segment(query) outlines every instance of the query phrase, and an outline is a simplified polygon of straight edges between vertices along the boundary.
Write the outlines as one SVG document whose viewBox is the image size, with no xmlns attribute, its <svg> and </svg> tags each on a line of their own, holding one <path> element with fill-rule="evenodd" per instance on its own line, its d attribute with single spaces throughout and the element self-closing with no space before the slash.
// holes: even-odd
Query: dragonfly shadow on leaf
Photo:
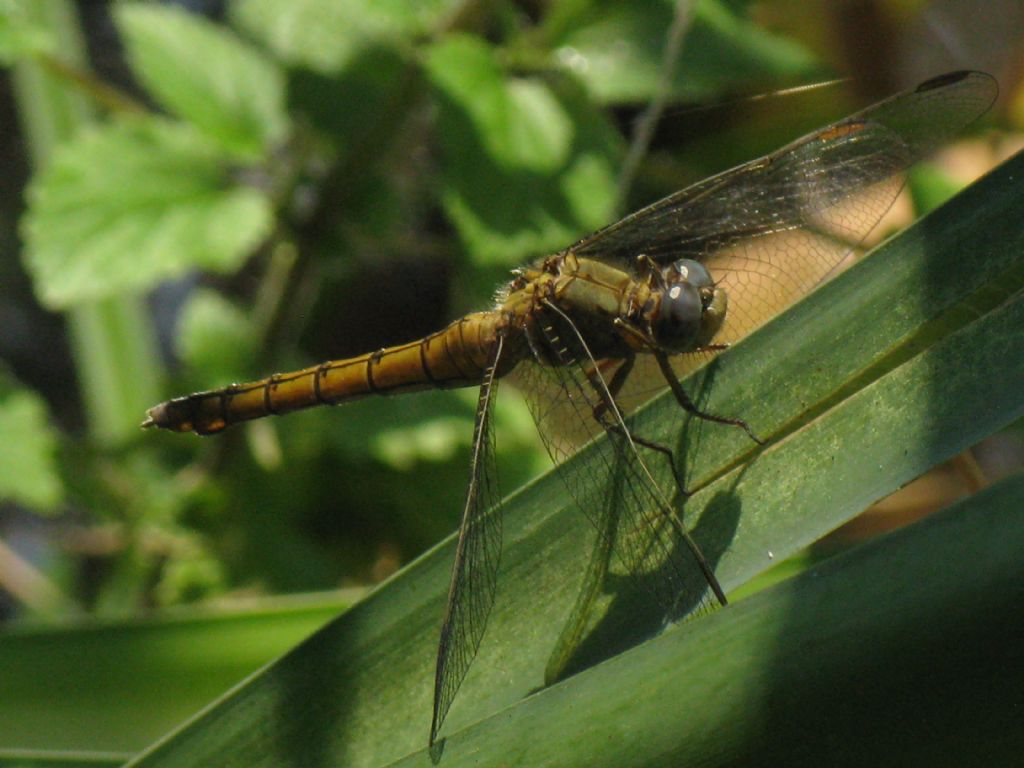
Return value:
<svg viewBox="0 0 1024 768">
<path fill-rule="evenodd" d="M 562 663 L 556 677 L 548 680 L 549 684 L 573 675 L 619 654 L 659 633 L 667 624 L 703 614 L 708 610 L 706 599 L 707 583 L 695 577 L 692 584 L 683 585 L 672 608 L 667 611 L 661 601 L 651 597 L 658 595 L 666 581 L 674 580 L 673 566 L 667 565 L 643 574 L 607 573 L 602 584 L 602 592 L 610 598 L 602 615 L 590 625 L 585 635 Z M 736 531 L 741 512 L 740 500 L 731 490 L 718 492 L 705 507 L 698 522 L 689 532 L 713 570 L 728 548 Z M 688 545 L 680 537 L 674 544 L 674 556 L 689 557 Z"/>
<path fill-rule="evenodd" d="M 734 537 L 740 514 L 740 504 L 731 490 L 721 491 L 701 509 L 699 520 L 688 514 L 687 461 L 706 439 L 702 429 L 729 429 L 678 409 L 679 420 L 649 420 L 643 409 L 627 420 L 629 441 L 613 431 L 607 435 L 607 455 L 616 457 L 606 464 L 607 480 L 585 494 L 581 504 L 598 531 L 574 607 L 549 658 L 545 674 L 546 686 L 617 654 L 653 636 L 670 623 L 705 614 L 719 604 L 705 573 L 712 573 Z M 640 499 L 622 489 L 635 479 L 638 466 L 643 466 L 652 484 L 668 494 Z M 712 387 L 717 360 L 712 359 L 699 377 L 697 402 L 703 404 Z M 632 410 L 650 388 L 642 385 L 627 407 Z M 698 558 L 705 560 L 706 572 L 697 567 Z M 669 440 L 679 447 L 668 450 Z"/>
</svg>

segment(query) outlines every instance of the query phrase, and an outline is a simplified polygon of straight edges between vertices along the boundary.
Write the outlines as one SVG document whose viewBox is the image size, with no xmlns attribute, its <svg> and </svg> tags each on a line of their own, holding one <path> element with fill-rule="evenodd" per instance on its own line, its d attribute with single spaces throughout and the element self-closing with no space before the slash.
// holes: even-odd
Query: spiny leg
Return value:
<svg viewBox="0 0 1024 768">
<path fill-rule="evenodd" d="M 603 387 L 595 385 L 594 389 L 600 399 L 593 409 L 593 417 L 606 429 L 615 431 L 621 434 L 623 430 L 619 425 L 605 418 L 611 405 L 606 398 L 614 402 L 625 383 L 634 366 L 636 358 L 635 354 L 630 354 L 625 358 L 608 383 L 606 395 Z M 684 497 L 689 496 L 683 477 L 677 466 L 675 459 L 675 454 L 669 447 L 634 434 L 629 435 L 634 443 L 661 454 L 666 458 L 675 479 L 678 490 Z"/>
<path fill-rule="evenodd" d="M 737 426 L 743 429 L 752 440 L 759 445 L 763 445 L 767 442 L 759 438 L 752 430 L 748 423 L 742 419 L 725 417 L 701 411 L 688 396 L 678 379 L 665 353 L 660 351 L 653 351 L 654 356 L 663 375 L 677 401 L 684 410 L 703 420 L 726 425 Z"/>
<path fill-rule="evenodd" d="M 618 371 L 606 380 L 579 330 L 568 316 L 553 302 L 542 302 L 543 306 L 563 322 L 569 343 L 579 349 L 574 353 L 553 327 L 542 325 L 537 329 L 543 334 L 543 348 L 559 364 L 542 367 L 557 377 L 581 416 L 583 403 L 589 403 L 590 416 L 608 433 L 607 440 L 597 446 L 608 464 L 606 469 L 613 486 L 606 489 L 597 503 L 611 505 L 603 510 L 581 507 L 598 529 L 598 539 L 585 575 L 584 585 L 569 622 L 564 628 L 546 671 L 549 680 L 559 676 L 574 653 L 606 574 L 613 549 L 629 571 L 638 577 L 647 573 L 648 559 L 653 551 L 663 552 L 675 577 L 687 582 L 682 574 L 695 565 L 719 604 L 726 605 L 727 599 L 709 563 L 650 474 L 637 449 L 638 443 L 650 447 L 658 444 L 637 441 L 624 422 L 615 397 L 628 377 L 633 361 L 626 357 L 621 361 L 626 370 Z M 622 514 L 629 532 L 620 551 L 616 542 L 621 534 Z M 677 558 L 675 550 L 681 543 L 690 554 L 683 565 Z M 662 603 L 668 613 L 673 611 L 680 595 L 676 593 L 669 602 Z M 672 458 L 672 451 L 658 445 L 659 452 Z M 538 427 L 544 435 L 543 423 L 538 420 Z"/>
<path fill-rule="evenodd" d="M 605 421 L 600 421 L 604 428 L 634 443 L 666 455 L 680 492 L 684 497 L 689 495 L 675 461 L 675 454 L 668 447 L 640 438 L 627 430 L 624 423 L 616 422 L 609 424 Z M 713 570 L 697 544 L 682 526 L 680 521 L 673 516 L 673 525 L 680 534 L 693 555 L 705 579 L 721 605 L 727 605 L 728 600 Z M 618 370 L 606 388 L 602 387 L 600 381 L 591 383 L 600 400 L 599 404 L 595 407 L 595 413 L 600 409 L 603 416 L 610 410 L 621 416 L 621 411 L 615 402 L 615 398 L 622 386 L 635 359 L 635 355 L 627 358 L 628 365 L 627 372 L 620 377 Z"/>
</svg>

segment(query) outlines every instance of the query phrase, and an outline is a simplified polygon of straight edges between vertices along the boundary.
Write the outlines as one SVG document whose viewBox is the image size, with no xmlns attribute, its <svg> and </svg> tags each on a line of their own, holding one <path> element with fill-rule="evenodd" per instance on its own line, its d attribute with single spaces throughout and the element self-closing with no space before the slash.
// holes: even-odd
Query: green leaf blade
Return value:
<svg viewBox="0 0 1024 768">
<path fill-rule="evenodd" d="M 128 120 L 84 131 L 59 151 L 48 168 L 34 182 L 29 192 L 30 208 L 22 223 L 27 243 L 27 265 L 34 278 L 38 295 L 47 306 L 59 308 L 112 295 L 122 291 L 150 289 L 161 280 L 196 268 L 227 271 L 237 268 L 270 231 L 273 217 L 269 202 L 261 192 L 231 184 L 222 155 L 190 127 L 149 118 Z"/>
<path fill-rule="evenodd" d="M 237 307 L 220 294 L 209 290 L 201 290 L 192 295 L 182 312 L 178 342 L 179 355 L 191 370 L 202 371 L 204 378 L 213 381 L 232 381 L 241 380 L 247 376 L 251 360 L 257 356 L 257 342 L 256 333 L 249 318 Z"/>
<path fill-rule="evenodd" d="M 146 619 L 77 621 L 53 626 L 13 625 L 0 632 L 0 664 L 6 673 L 0 677 L 0 743 L 26 749 L 110 751 L 137 753 L 254 671 L 347 609 L 361 592 L 357 590 L 247 601 L 232 607 L 184 608 L 158 613 Z"/>
<path fill-rule="evenodd" d="M 711 402 L 719 412 L 740 413 L 776 436 L 776 443 L 754 458 L 740 430 L 687 428 L 676 404 L 663 397 L 640 415 L 637 425 L 661 424 L 695 466 L 704 486 L 682 510 L 727 589 L 736 588 L 789 552 L 822 535 L 934 464 L 1021 416 L 1019 373 L 1024 355 L 1022 300 L 983 307 L 967 321 L 936 332 L 935 324 L 993 283 L 1008 287 L 1007 275 L 1024 273 L 1024 236 L 1011 214 L 1022 204 L 1017 182 L 1024 159 L 1019 156 L 812 297 L 719 358 Z M 540 687 L 547 658 L 566 617 L 594 534 L 568 500 L 557 475 L 548 475 L 506 501 L 505 542 L 497 598 L 483 643 L 444 727 L 450 740 L 442 760 L 529 765 L 536 754 L 564 755 L 564 744 L 600 746 L 620 729 L 639 728 L 627 714 L 650 696 L 697 702 L 682 709 L 703 734 L 729 726 L 730 707 L 710 708 L 758 685 L 759 655 L 743 646 L 744 618 L 760 604 L 758 596 L 667 633 L 663 641 L 713 632 L 698 674 L 658 692 L 673 667 L 637 667 L 624 674 L 632 682 L 601 689 L 607 711 L 600 721 L 568 714 L 580 700 L 544 712 L 561 746 L 533 742 L 530 718 L 518 720 L 516 704 Z M 140 760 L 139 765 L 187 765 L 229 751 L 241 764 L 266 765 L 298 744 L 339 765 L 386 765 L 410 754 L 424 762 L 437 634 L 455 541 L 449 539 L 360 604 Z M 640 591 L 619 588 L 609 599 L 584 656 L 585 668 L 655 633 L 661 624 Z M 929 548 L 909 574 L 941 574 L 926 590 L 931 596 L 911 613 L 897 601 L 890 609 L 907 616 L 931 615 L 954 570 L 968 568 L 967 583 L 992 585 L 1006 578 L 1007 557 L 978 561 Z M 639 739 L 635 763 L 656 765 L 683 748 L 663 730 L 657 738 Z M 744 740 L 723 754 L 712 742 L 697 740 L 694 749 L 707 764 L 723 764 L 744 753 Z M 844 340 L 838 353 L 850 360 L 833 380 L 819 344 L 835 344 L 848 331 L 861 343 Z M 889 592 L 903 560 L 872 570 L 877 595 Z M 734 726 L 743 740 L 765 721 L 757 709 Z M 814 638 L 798 627 L 793 648 L 814 647 Z M 708 371 L 687 383 L 699 393 L 711 384 Z M 855 596 L 864 589 L 857 579 L 835 587 Z M 854 649 L 871 648 L 871 635 L 852 638 Z M 782 709 L 776 716 L 800 723 L 800 712 Z M 806 631 L 825 624 L 811 617 Z M 921 264 L 936 266 L 922 279 Z M 874 302 L 889 302 L 881 314 Z M 571 461 L 587 461 L 586 450 Z"/>
<path fill-rule="evenodd" d="M 7 386 L 0 383 L 0 442 L 0 500 L 23 504 L 41 512 L 51 512 L 63 500 L 63 487 L 57 464 L 57 436 L 48 422 L 46 406 L 42 399 L 30 390 Z"/>
<path fill-rule="evenodd" d="M 285 107 L 285 76 L 272 61 L 224 30 L 186 11 L 167 6 L 143 5 L 122 5 L 117 8 L 116 17 L 133 70 L 162 105 L 178 116 L 188 120 L 239 158 L 254 160 L 263 156 L 286 135 L 289 123 Z M 194 55 L 195 51 L 203 51 L 202 59 Z"/>
<path fill-rule="evenodd" d="M 240 0 L 232 5 L 231 13 L 234 21 L 273 50 L 286 62 L 324 74 L 334 74 L 344 69 L 368 47 L 386 45 L 401 48 L 417 37 L 428 34 L 459 9 L 459 0 L 400 0 L 384 3 L 373 0 L 350 0 L 342 4 L 328 0 L 297 0 L 284 4 L 271 0 Z"/>
<path fill-rule="evenodd" d="M 12 750 L 0 749 L 0 765 L 4 768 L 116 768 L 125 764 L 130 758 L 130 754 L 83 752 L 79 751 L 23 750 Z"/>
<path fill-rule="evenodd" d="M 55 42 L 52 36 L 33 14 L 28 6 L 31 0 L 1 0 L 0 5 L 0 64 L 9 65 L 38 54 L 51 52 L 55 47 Z"/>
<path fill-rule="evenodd" d="M 607 104 L 637 104 L 659 97 L 662 86 L 663 47 L 666 32 L 673 20 L 673 4 L 662 2 L 644 3 L 614 0 L 587 5 L 574 19 L 560 19 L 551 31 L 558 45 L 557 54 L 564 66 L 580 78 L 597 101 Z M 811 53 L 791 40 L 770 34 L 718 0 L 704 0 L 694 5 L 693 15 L 669 89 L 673 99 L 694 102 L 712 99 L 737 88 L 749 88 L 752 83 L 773 84 L 806 82 L 824 74 L 824 69 Z"/>
<path fill-rule="evenodd" d="M 446 765 L 671 766 L 926 764 L 930 765 L 1013 764 L 1024 745 L 1015 714 L 1024 667 L 1019 638 L 1024 627 L 1018 605 L 1022 596 L 1019 556 L 1024 540 L 1019 519 L 1024 480 L 1019 474 L 929 519 L 864 546 L 700 622 L 675 627 L 654 640 L 526 700 L 450 738 L 441 758 Z M 392 765 L 421 765 L 427 760 L 424 750 Z"/>
<path fill-rule="evenodd" d="M 451 36 L 431 47 L 425 67 L 438 101 L 440 134 L 446 158 L 443 203 L 469 253 L 481 264 L 512 265 L 562 247 L 586 231 L 595 229 L 610 218 L 616 199 L 614 160 L 619 148 L 607 121 L 571 89 L 558 90 L 539 80 L 506 78 L 494 51 L 483 41 L 469 36 Z"/>
</svg>

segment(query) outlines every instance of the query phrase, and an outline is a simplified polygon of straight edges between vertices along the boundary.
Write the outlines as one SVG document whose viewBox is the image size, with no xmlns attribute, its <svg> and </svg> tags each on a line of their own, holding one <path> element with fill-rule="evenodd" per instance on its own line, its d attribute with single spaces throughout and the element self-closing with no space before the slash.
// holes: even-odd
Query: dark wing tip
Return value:
<svg viewBox="0 0 1024 768">
<path fill-rule="evenodd" d="M 995 84 L 995 79 L 987 73 L 975 70 L 957 70 L 938 75 L 920 83 L 915 90 L 918 92 L 924 92 L 952 85 L 967 79 L 971 79 L 991 81 Z"/>
<path fill-rule="evenodd" d="M 985 72 L 977 70 L 958 70 L 935 76 L 921 83 L 913 90 L 917 93 L 921 93 L 964 85 L 977 102 L 978 108 L 975 118 L 986 112 L 997 99 L 999 92 L 998 81 L 991 75 Z"/>
<path fill-rule="evenodd" d="M 958 70 L 939 75 L 924 81 L 917 86 L 916 91 L 923 92 L 947 86 L 962 80 L 975 73 L 968 70 Z"/>
</svg>

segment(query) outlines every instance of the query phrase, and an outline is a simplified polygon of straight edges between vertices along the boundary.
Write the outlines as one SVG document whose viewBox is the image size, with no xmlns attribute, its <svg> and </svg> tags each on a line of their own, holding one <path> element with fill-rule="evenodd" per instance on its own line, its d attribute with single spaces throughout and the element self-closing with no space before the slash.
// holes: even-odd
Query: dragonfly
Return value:
<svg viewBox="0 0 1024 768">
<path fill-rule="evenodd" d="M 630 430 L 626 404 L 631 379 L 658 375 L 684 411 L 700 419 L 736 426 L 759 440 L 745 420 L 702 411 L 687 394 L 674 367 L 678 361 L 719 352 L 828 278 L 863 242 L 895 200 L 909 167 L 956 135 L 990 108 L 998 92 L 995 80 L 982 72 L 960 71 L 940 75 L 805 136 L 772 153 L 709 178 L 639 210 L 556 253 L 514 271 L 491 308 L 470 314 L 419 340 L 254 381 L 175 398 L 151 408 L 142 426 L 208 435 L 245 421 L 319 405 L 333 405 L 372 395 L 397 394 L 432 388 L 479 387 L 468 484 L 437 653 L 430 738 L 432 746 L 480 645 L 495 597 L 502 540 L 502 515 L 495 468 L 494 403 L 499 381 L 509 379 L 524 393 L 541 436 L 576 505 L 591 520 L 620 567 L 647 586 L 665 616 L 678 614 L 681 604 L 710 609 L 728 603 L 724 591 L 670 499 L 676 496 L 656 481 L 651 462 L 667 460 L 675 471 L 672 451 Z M 589 441 L 589 462 L 563 461 L 583 441 Z M 687 494 L 676 472 L 677 491 Z M 640 579 L 656 570 L 658 579 Z"/>
</svg>

